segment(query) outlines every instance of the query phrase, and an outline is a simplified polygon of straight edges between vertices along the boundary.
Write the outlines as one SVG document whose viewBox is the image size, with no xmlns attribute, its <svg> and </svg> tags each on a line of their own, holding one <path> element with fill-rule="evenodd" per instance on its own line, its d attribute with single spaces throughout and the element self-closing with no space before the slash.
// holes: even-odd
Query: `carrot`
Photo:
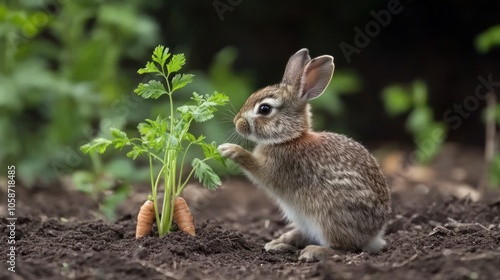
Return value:
<svg viewBox="0 0 500 280">
<path fill-rule="evenodd" d="M 154 204 L 151 200 L 147 200 L 141 207 L 137 217 L 136 238 L 140 238 L 150 233 L 152 226 L 153 223 L 155 219 L 155 213 Z"/>
<path fill-rule="evenodd" d="M 174 219 L 176 222 L 180 230 L 189 234 L 193 236 L 195 236 L 195 230 L 194 221 L 192 215 L 186 202 L 182 197 L 176 197 L 174 201 Z"/>
</svg>

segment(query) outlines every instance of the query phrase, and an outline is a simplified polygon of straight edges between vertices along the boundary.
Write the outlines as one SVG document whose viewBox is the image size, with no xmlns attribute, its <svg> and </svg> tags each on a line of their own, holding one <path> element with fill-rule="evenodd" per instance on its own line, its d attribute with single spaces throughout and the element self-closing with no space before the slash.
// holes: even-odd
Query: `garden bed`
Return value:
<svg viewBox="0 0 500 280">
<path fill-rule="evenodd" d="M 484 279 L 500 279 L 500 195 L 492 192 L 476 203 L 470 198 L 459 199 L 445 194 L 434 185 L 408 184 L 404 187 L 393 188 L 393 212 L 387 227 L 387 246 L 379 254 L 351 253 L 318 263 L 301 263 L 297 261 L 298 253 L 274 254 L 263 251 L 264 244 L 287 229 L 275 205 L 257 188 L 240 179 L 229 179 L 217 192 L 210 192 L 191 186 L 184 192 L 196 218 L 197 236 L 193 237 L 180 232 L 174 232 L 163 238 L 157 238 L 155 229 L 151 235 L 139 240 L 134 239 L 137 209 L 147 195 L 147 189 L 136 193 L 119 210 L 119 219 L 113 223 L 94 218 L 95 204 L 83 195 L 64 188 L 55 188 L 48 190 L 32 190 L 18 189 L 18 217 L 16 231 L 17 261 L 14 274 L 2 268 L 0 279 L 253 279 Z M 2 226 L 2 266 L 5 267 L 7 229 Z M 1 197 L 6 197 L 3 187 Z M 2 200 L 2 212 L 6 206 Z"/>
</svg>

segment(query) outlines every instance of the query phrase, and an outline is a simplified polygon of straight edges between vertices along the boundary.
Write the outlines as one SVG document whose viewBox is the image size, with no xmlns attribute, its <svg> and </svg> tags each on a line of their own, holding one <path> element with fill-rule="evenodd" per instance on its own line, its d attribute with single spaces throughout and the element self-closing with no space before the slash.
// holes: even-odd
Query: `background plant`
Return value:
<svg viewBox="0 0 500 280">
<path fill-rule="evenodd" d="M 138 175 L 136 169 L 129 160 L 119 159 L 115 159 L 104 165 L 99 155 L 95 153 L 90 155 L 92 162 L 92 170 L 79 170 L 74 172 L 71 177 L 71 183 L 75 188 L 78 191 L 88 195 L 99 205 L 99 212 L 93 214 L 99 218 L 105 218 L 109 220 L 116 220 L 116 208 L 128 197 L 132 189 L 130 185 L 132 174 Z"/>
<path fill-rule="evenodd" d="M 127 119 L 142 112 L 133 110 L 126 116 L 109 109 L 114 102 L 124 96 L 133 85 L 126 68 L 121 65 L 125 58 L 131 61 L 142 58 L 147 50 L 158 37 L 158 26 L 142 12 L 144 5 L 139 1 L 118 2 L 114 1 L 50 1 L 51 7 L 44 1 L 23 1 L 4 1 L 0 6 L 0 146 L 0 162 L 13 162 L 23 171 L 20 175 L 24 185 L 31 186 L 36 183 L 40 186 L 51 184 L 58 176 L 72 173 L 84 160 L 78 153 L 78 143 L 87 136 L 85 132 L 101 128 L 103 119 L 115 127 L 123 127 Z"/>
<path fill-rule="evenodd" d="M 498 138 L 494 139 L 488 139 L 487 141 L 491 140 L 493 141 L 497 140 L 497 143 L 491 143 L 495 146 L 493 148 L 492 159 L 485 155 L 486 163 L 486 168 L 488 168 L 487 172 L 488 178 L 485 178 L 485 180 L 489 186 L 498 187 L 500 186 L 500 154 L 498 151 Z M 489 122 L 494 122 L 498 128 L 500 124 L 500 106 L 496 105 L 495 107 L 490 108 L 486 108 L 483 115 L 485 124 L 488 125 Z"/>
<path fill-rule="evenodd" d="M 446 138 L 446 134 L 447 128 L 443 122 L 434 121 L 432 109 L 428 103 L 428 93 L 427 86 L 421 81 L 417 80 L 410 85 L 392 85 L 387 87 L 382 90 L 381 98 L 384 104 L 387 114 L 393 117 L 408 113 L 405 124 L 405 128 L 412 136 L 418 152 L 419 151 L 417 159 L 421 164 L 427 164 L 438 154 Z"/>
<path fill-rule="evenodd" d="M 111 139 L 99 137 L 80 147 L 86 154 L 95 152 L 104 153 L 109 145 L 113 145 L 117 149 L 121 149 L 126 146 L 130 146 L 131 150 L 127 153 L 128 157 L 135 159 L 142 155 L 147 155 L 149 165 L 152 199 L 154 203 L 157 224 L 160 237 L 171 231 L 173 216 L 174 199 L 179 196 L 192 176 L 199 179 L 202 184 L 210 189 L 215 189 L 221 182 L 218 176 L 206 162 L 211 159 L 224 163 L 223 159 L 218 152 L 215 142 L 207 143 L 203 134 L 196 138 L 189 130 L 191 122 L 204 122 L 213 118 L 217 106 L 225 105 L 228 101 L 227 96 L 216 92 L 210 95 L 199 95 L 194 91 L 191 98 L 194 103 L 178 107 L 174 107 L 173 93 L 191 83 L 194 75 L 190 74 L 173 74 L 178 72 L 185 63 L 184 53 L 171 55 L 168 48 L 159 45 L 153 52 L 152 60 L 139 70 L 138 74 L 145 74 L 152 73 L 164 79 L 163 83 L 157 80 L 153 79 L 145 83 L 140 83 L 135 92 L 144 99 L 157 99 L 167 94 L 169 101 L 169 114 L 165 117 L 158 115 L 155 120 L 148 119 L 137 126 L 141 138 L 128 137 L 127 133 L 116 128 L 111 128 Z M 200 146 L 204 153 L 205 159 L 195 158 L 192 162 L 192 169 L 186 177 L 182 176 L 187 153 L 193 145 Z M 163 182 L 163 203 L 158 199 L 160 183 Z M 160 163 L 160 169 L 155 175 L 154 163 Z M 179 166 L 180 172 L 176 171 Z"/>
<path fill-rule="evenodd" d="M 476 45 L 476 50 L 480 53 L 484 54 L 490 52 L 494 48 L 498 48 L 500 45 L 500 25 L 494 25 L 481 33 L 477 36 L 475 41 Z M 497 148 L 494 155 L 490 166 L 489 167 L 489 175 L 490 185 L 495 186 L 500 186 L 500 155 Z M 496 107 L 489 109 L 491 110 L 485 109 L 483 115 L 483 120 L 486 124 L 490 119 L 494 120 L 498 127 L 500 124 L 500 104 L 497 104 Z M 489 94 L 496 94 L 494 91 Z M 495 143 L 497 145 L 499 144 Z"/>
<path fill-rule="evenodd" d="M 499 25 L 495 25 L 490 27 L 482 32 L 477 36 L 476 35 L 475 42 L 476 50 L 479 52 L 484 54 L 490 52 L 492 48 L 499 47 L 500 45 L 500 23 Z"/>
</svg>

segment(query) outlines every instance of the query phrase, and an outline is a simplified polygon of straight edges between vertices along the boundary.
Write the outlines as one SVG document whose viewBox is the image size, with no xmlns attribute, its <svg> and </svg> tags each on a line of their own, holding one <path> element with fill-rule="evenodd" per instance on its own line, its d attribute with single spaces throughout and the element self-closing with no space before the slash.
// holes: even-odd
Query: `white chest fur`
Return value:
<svg viewBox="0 0 500 280">
<path fill-rule="evenodd" d="M 310 217 L 301 211 L 295 206 L 293 202 L 287 201 L 281 198 L 272 191 L 273 188 L 268 186 L 259 178 L 255 176 L 251 173 L 245 170 L 243 170 L 249 179 L 256 185 L 260 187 L 265 190 L 268 194 L 276 200 L 284 214 L 287 219 L 308 238 L 312 242 L 324 246 L 328 246 L 328 244 L 325 240 L 322 232 L 320 227 L 316 221 L 315 217 Z M 257 155 L 260 152 L 258 148 L 253 152 Z M 259 155 L 256 156 L 260 157 Z"/>
<path fill-rule="evenodd" d="M 298 229 L 312 242 L 316 243 L 323 246 L 329 246 L 323 237 L 321 229 L 317 223 L 314 217 L 309 217 L 305 214 L 300 211 L 290 203 L 285 202 L 279 199 L 276 199 L 278 203 L 283 211 L 287 219 Z"/>
</svg>

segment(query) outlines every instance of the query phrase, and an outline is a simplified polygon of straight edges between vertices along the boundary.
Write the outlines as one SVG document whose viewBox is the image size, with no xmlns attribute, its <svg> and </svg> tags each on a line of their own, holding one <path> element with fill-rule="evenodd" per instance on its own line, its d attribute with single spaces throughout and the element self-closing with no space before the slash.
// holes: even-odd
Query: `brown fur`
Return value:
<svg viewBox="0 0 500 280">
<path fill-rule="evenodd" d="M 307 51 L 301 50 L 291 58 L 281 84 L 270 86 L 256 92 L 250 96 L 234 120 L 238 133 L 257 142 L 256 148 L 250 152 L 235 144 L 223 144 L 218 148 L 223 156 L 230 158 L 240 165 L 253 182 L 268 192 L 281 206 L 285 214 L 295 225 L 295 229 L 266 244 L 266 250 L 289 250 L 296 247 L 305 247 L 300 258 L 307 261 L 323 259 L 335 253 L 332 248 L 340 250 L 379 250 L 385 243 L 381 238 L 384 226 L 391 210 L 389 189 L 376 161 L 362 145 L 343 135 L 326 132 L 313 132 L 311 128 L 311 114 L 307 99 L 316 98 L 324 89 L 329 82 L 328 75 L 330 70 L 333 75 L 333 58 L 330 67 L 329 58 L 325 56 L 310 60 Z M 271 98 L 280 104 L 274 109 L 273 114 L 265 115 L 255 114 L 254 109 L 267 98 Z M 292 77 L 302 79 L 296 83 L 289 83 Z M 307 71 L 314 72 L 314 76 L 307 76 Z M 301 73 L 287 73 L 293 70 Z M 307 246 L 313 244 L 322 246 Z"/>
</svg>

